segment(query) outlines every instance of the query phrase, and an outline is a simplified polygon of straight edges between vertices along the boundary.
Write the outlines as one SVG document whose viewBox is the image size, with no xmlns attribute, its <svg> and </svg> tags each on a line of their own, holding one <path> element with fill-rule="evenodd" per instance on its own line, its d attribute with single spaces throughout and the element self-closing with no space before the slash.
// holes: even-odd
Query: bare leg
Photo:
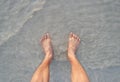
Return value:
<svg viewBox="0 0 120 82">
<path fill-rule="evenodd" d="M 71 66 L 71 78 L 72 82 L 89 82 L 88 76 L 87 75 L 84 69 L 80 63 L 77 59 L 75 55 L 76 50 L 80 42 L 80 38 L 76 35 L 72 33 L 70 33 L 69 36 L 68 50 L 68 58 L 70 62 Z"/>
<path fill-rule="evenodd" d="M 45 53 L 45 57 L 41 64 L 40 64 L 33 75 L 32 80 L 31 78 L 31 82 L 49 82 L 49 72 L 50 74 L 49 70 L 49 66 L 53 56 L 52 48 L 51 44 L 51 40 L 49 34 L 48 33 L 44 35 L 41 39 L 41 43 Z"/>
</svg>

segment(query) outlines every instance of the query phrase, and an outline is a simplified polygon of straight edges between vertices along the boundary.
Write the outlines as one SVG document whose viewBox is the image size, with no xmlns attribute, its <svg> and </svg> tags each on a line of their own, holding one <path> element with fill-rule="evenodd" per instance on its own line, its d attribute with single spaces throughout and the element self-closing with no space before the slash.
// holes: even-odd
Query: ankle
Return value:
<svg viewBox="0 0 120 82">
<path fill-rule="evenodd" d="M 52 58 L 52 56 L 50 55 L 45 55 L 44 59 L 42 63 L 45 63 L 43 64 L 48 66 L 51 62 Z"/>
<path fill-rule="evenodd" d="M 68 58 L 71 63 L 73 61 L 76 60 L 76 57 L 74 53 L 68 53 Z"/>
<path fill-rule="evenodd" d="M 75 57 L 71 57 L 73 58 L 68 58 L 71 65 L 71 66 L 76 67 L 74 66 L 78 66 L 79 62 L 77 58 Z"/>
<path fill-rule="evenodd" d="M 73 48 L 68 48 L 68 55 L 75 55 L 76 50 L 72 49 Z"/>
<path fill-rule="evenodd" d="M 45 53 L 45 58 L 48 59 L 52 59 L 53 55 L 51 53 L 47 53 L 46 55 Z"/>
</svg>

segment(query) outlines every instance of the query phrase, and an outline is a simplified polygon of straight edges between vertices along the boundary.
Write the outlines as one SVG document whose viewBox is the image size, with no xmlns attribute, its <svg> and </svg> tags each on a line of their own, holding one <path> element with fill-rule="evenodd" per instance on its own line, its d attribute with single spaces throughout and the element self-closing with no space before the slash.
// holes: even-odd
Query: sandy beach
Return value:
<svg viewBox="0 0 120 82">
<path fill-rule="evenodd" d="M 66 57 L 67 49 L 68 35 L 71 31 L 81 37 L 81 42 L 78 50 L 76 55 L 79 60 L 84 67 L 87 72 L 91 82 L 120 82 L 120 1 L 118 0 L 1 0 L 0 3 L 0 82 L 30 82 L 32 75 L 36 68 L 44 58 L 44 54 L 41 47 L 39 42 L 42 35 L 47 32 L 51 34 L 54 51 L 54 59 L 52 62 L 50 69 L 50 82 L 70 82 L 70 65 Z"/>
</svg>

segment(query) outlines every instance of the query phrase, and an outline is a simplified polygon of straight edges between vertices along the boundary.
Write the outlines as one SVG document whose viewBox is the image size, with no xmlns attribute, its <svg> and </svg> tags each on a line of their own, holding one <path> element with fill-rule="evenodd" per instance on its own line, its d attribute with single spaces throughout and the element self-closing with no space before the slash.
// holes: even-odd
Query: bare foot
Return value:
<svg viewBox="0 0 120 82">
<path fill-rule="evenodd" d="M 50 35 L 47 33 L 41 38 L 41 41 L 40 41 L 44 50 L 44 52 L 46 56 L 47 57 L 52 58 L 53 54 L 53 51 L 51 41 Z"/>
<path fill-rule="evenodd" d="M 75 57 L 75 53 L 80 42 L 80 38 L 76 35 L 71 32 L 69 35 L 68 50 L 68 58 Z"/>
</svg>

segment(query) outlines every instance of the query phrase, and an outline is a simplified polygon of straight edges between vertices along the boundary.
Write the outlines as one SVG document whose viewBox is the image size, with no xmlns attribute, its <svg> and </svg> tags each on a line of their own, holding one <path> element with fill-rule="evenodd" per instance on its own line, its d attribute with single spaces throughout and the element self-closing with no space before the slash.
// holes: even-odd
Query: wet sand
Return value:
<svg viewBox="0 0 120 82">
<path fill-rule="evenodd" d="M 75 0 L 50 0 L 42 1 L 38 0 L 34 1 L 19 1 L 14 2 L 14 0 L 8 1 L 2 0 L 0 6 L 0 33 L 0 82 L 29 82 L 35 69 L 43 59 L 44 55 L 40 46 L 39 39 L 44 33 L 48 32 L 52 35 L 52 40 L 55 56 L 50 68 L 51 73 L 50 82 L 70 82 L 70 65 L 66 57 L 67 45 L 68 39 L 68 35 L 71 31 L 79 35 L 81 39 L 81 43 L 78 50 L 76 55 L 86 70 L 90 78 L 91 82 L 119 82 L 120 78 L 120 21 L 120 4 L 119 0 Z"/>
</svg>

